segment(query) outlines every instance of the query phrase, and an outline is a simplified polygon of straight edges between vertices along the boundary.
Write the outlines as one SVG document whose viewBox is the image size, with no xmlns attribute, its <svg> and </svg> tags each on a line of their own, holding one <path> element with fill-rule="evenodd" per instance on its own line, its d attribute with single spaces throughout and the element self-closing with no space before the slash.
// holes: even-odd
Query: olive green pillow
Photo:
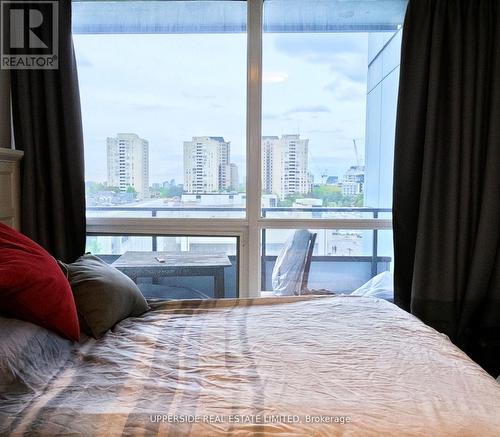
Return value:
<svg viewBox="0 0 500 437">
<path fill-rule="evenodd" d="M 59 263 L 66 272 L 73 292 L 79 319 L 81 330 L 95 338 L 100 338 L 117 323 L 126 318 L 140 316 L 149 309 L 148 304 L 135 283 L 128 277 L 96 256 L 87 254 L 81 257 L 74 263 L 70 264 Z"/>
</svg>

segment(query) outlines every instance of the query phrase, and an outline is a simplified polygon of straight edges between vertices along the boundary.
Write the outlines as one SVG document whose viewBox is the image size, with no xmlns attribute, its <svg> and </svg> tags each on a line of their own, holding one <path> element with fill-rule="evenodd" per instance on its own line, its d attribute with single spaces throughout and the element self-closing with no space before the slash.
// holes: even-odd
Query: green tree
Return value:
<svg viewBox="0 0 500 437">
<path fill-rule="evenodd" d="M 357 207 L 363 207 L 364 205 L 364 197 L 363 193 L 361 193 L 356 196 L 354 206 Z"/>
<path fill-rule="evenodd" d="M 182 186 L 176 185 L 170 185 L 169 189 L 168 190 L 168 197 L 178 197 L 182 196 L 183 192 L 183 190 Z"/>
<path fill-rule="evenodd" d="M 296 200 L 296 199 L 300 197 L 301 196 L 297 194 L 293 194 L 285 198 L 284 200 L 278 199 L 278 207 L 292 207 Z"/>
<path fill-rule="evenodd" d="M 159 193 L 160 198 L 165 198 L 169 197 L 168 195 L 168 191 L 167 189 L 162 187 L 163 188 L 161 188 L 155 191 L 158 191 Z"/>
<path fill-rule="evenodd" d="M 163 198 L 179 197 L 182 195 L 183 191 L 182 187 L 178 185 L 169 185 L 156 190 L 160 193 L 160 197 Z"/>
<path fill-rule="evenodd" d="M 109 191 L 118 192 L 120 191 L 119 187 L 109 187 L 104 183 L 96 182 L 88 181 L 90 182 L 86 182 L 86 194 L 88 195 L 92 195 L 101 192 Z"/>
<path fill-rule="evenodd" d="M 321 186 L 314 187 L 312 195 L 315 198 L 323 200 L 324 206 L 342 206 L 344 196 L 342 196 L 342 191 L 340 187 L 332 185 L 319 185 Z"/>
</svg>

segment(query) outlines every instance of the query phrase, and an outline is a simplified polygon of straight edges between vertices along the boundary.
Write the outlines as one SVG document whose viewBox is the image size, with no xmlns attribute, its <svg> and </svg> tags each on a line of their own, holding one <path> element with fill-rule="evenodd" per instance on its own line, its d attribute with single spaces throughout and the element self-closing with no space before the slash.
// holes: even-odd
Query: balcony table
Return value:
<svg viewBox="0 0 500 437">
<path fill-rule="evenodd" d="M 118 258 L 112 265 L 136 282 L 138 277 L 152 277 L 154 282 L 162 277 L 183 276 L 213 276 L 214 280 L 214 298 L 224 298 L 224 269 L 232 265 L 228 257 L 225 253 L 204 253 L 182 252 L 150 252 L 128 251 Z M 156 258 L 163 258 L 166 262 L 159 262 Z"/>
</svg>

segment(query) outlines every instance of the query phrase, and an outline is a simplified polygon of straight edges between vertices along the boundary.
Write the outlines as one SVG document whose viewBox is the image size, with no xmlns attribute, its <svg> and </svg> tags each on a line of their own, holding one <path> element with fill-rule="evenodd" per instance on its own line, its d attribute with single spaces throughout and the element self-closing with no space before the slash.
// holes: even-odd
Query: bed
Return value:
<svg viewBox="0 0 500 437">
<path fill-rule="evenodd" d="M 500 428 L 500 385 L 446 338 L 414 317 L 383 300 L 363 297 L 314 297 L 165 302 L 152 304 L 153 309 L 140 317 L 125 319 L 98 341 L 87 337 L 72 352 L 64 364 L 46 384 L 35 390 L 0 393 L 0 434 L 15 436 L 223 436 L 275 435 L 286 436 L 386 435 L 445 436 L 498 436 Z"/>
</svg>

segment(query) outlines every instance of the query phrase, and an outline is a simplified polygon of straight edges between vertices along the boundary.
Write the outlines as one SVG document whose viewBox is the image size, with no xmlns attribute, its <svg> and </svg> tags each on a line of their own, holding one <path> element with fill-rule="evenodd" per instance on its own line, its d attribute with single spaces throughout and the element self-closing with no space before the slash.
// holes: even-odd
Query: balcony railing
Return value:
<svg viewBox="0 0 500 437">
<path fill-rule="evenodd" d="M 381 215 L 388 215 L 393 211 L 389 208 L 353 207 L 268 207 L 262 209 L 262 218 L 271 218 L 275 214 L 283 214 L 280 218 L 296 218 L 300 222 L 300 214 L 311 214 L 314 219 L 331 218 L 332 213 L 343 216 L 347 215 L 352 218 L 375 219 L 381 218 Z M 200 213 L 232 213 L 237 212 L 244 214 L 245 208 L 241 207 L 213 206 L 195 206 L 191 207 L 181 206 L 94 206 L 88 207 L 87 211 L 99 217 L 99 212 L 107 213 L 105 216 L 120 217 L 120 211 L 128 214 L 135 212 L 146 213 L 148 217 L 168 216 L 168 212 L 181 213 L 187 213 L 191 212 Z M 338 263 L 340 269 L 348 266 L 359 265 L 365 272 L 368 267 L 372 277 L 384 270 L 388 269 L 391 262 L 391 256 L 379 256 L 379 229 L 367 229 L 373 233 L 371 241 L 372 245 L 370 253 L 366 256 L 348 256 L 314 255 L 312 261 L 314 271 L 314 264 L 319 267 L 323 263 Z M 261 268 L 262 274 L 262 289 L 268 289 L 270 285 L 270 276 L 276 256 L 267 253 L 268 229 L 262 229 L 262 236 Z M 158 235 L 151 235 L 153 252 L 158 250 Z M 318 220 L 317 229 L 323 228 Z M 325 264 L 323 270 L 328 268 Z M 301 226 L 297 222 L 297 227 Z M 279 216 L 275 218 L 279 220 Z"/>
<path fill-rule="evenodd" d="M 178 206 L 155 207 L 147 206 L 123 206 L 117 205 L 115 206 L 91 206 L 87 207 L 87 211 L 94 212 L 120 212 L 151 212 L 151 217 L 157 217 L 159 212 L 245 212 L 245 207 L 209 206 L 192 206 L 194 207 Z M 268 212 L 309 213 L 346 213 L 350 212 L 363 213 L 368 213 L 372 214 L 372 218 L 379 218 L 379 214 L 384 213 L 389 213 L 393 210 L 389 208 L 353 207 L 264 207 L 262 210 L 262 217 L 268 217 Z"/>
</svg>

